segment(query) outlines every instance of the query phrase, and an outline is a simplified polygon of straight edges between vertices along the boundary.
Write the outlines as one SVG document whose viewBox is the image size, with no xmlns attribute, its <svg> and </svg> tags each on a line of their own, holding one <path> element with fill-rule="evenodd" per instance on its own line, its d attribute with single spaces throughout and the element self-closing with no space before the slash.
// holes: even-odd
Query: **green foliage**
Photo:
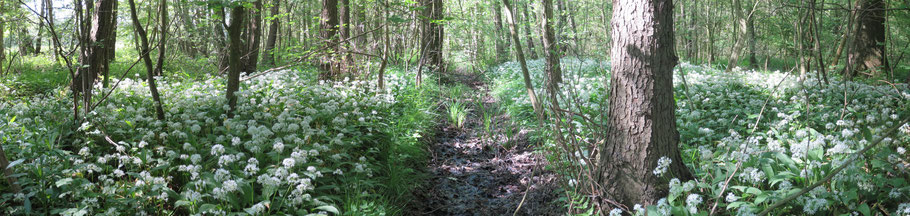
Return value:
<svg viewBox="0 0 910 216">
<path fill-rule="evenodd" d="M 77 127 L 72 126 L 69 96 L 64 93 L 2 101 L 0 105 L 0 139 L 9 156 L 16 164 L 12 168 L 24 190 L 18 194 L 4 193 L 0 198 L 0 206 L 5 214 L 102 214 L 122 212 L 142 212 L 150 214 L 247 214 L 251 215 L 374 212 L 378 214 L 398 214 L 420 178 L 418 171 L 425 159 L 420 139 L 432 125 L 434 97 L 437 87 L 428 83 L 418 90 L 412 78 L 399 70 L 388 76 L 389 88 L 375 92 L 375 83 L 359 82 L 313 83 L 312 71 L 290 71 L 286 70 L 251 79 L 243 84 L 235 117 L 228 119 L 224 114 L 223 80 L 211 76 L 201 81 L 163 78 L 160 83 L 168 121 L 155 120 L 147 87 L 139 80 L 124 79 L 107 101 L 86 117 L 88 121 Z M 7 191 L 5 180 L 0 189 Z"/>
<path fill-rule="evenodd" d="M 818 181 L 871 142 L 886 135 L 882 131 L 909 117 L 910 86 L 906 84 L 881 85 L 863 80 L 845 82 L 835 79 L 828 85 L 821 84 L 814 76 L 800 84 L 794 76 L 779 72 L 734 70 L 730 73 L 704 66 L 682 63 L 677 68 L 677 76 L 686 75 L 688 93 L 683 87 L 681 77 L 676 77 L 677 124 L 681 139 L 680 144 L 683 161 L 695 175 L 696 180 L 685 182 L 667 176 L 669 195 L 655 205 L 618 211 L 630 211 L 638 215 L 648 210 L 653 215 L 707 215 L 714 203 L 718 205 L 716 212 L 741 215 L 754 214 L 778 200 Z M 910 171 L 905 164 L 910 141 L 910 126 L 903 125 L 901 131 L 885 138 L 883 143 L 822 186 L 771 212 L 775 215 L 804 214 L 808 215 L 871 214 L 871 209 L 880 207 L 889 213 L 904 214 L 910 211 L 910 203 L 905 202 L 910 196 Z M 605 86 L 610 85 L 602 72 L 609 64 L 589 64 L 580 67 L 570 58 L 564 69 L 567 82 L 561 90 L 562 104 L 592 120 L 573 118 L 561 120 L 574 126 L 575 133 L 563 128 L 570 145 L 580 143 L 578 152 L 565 152 L 555 147 L 552 138 L 541 137 L 553 170 L 563 175 L 566 191 L 573 191 L 587 180 L 577 178 L 569 168 L 590 169 L 589 152 L 597 143 L 588 140 L 602 138 L 607 98 Z M 495 95 L 511 107 L 507 112 L 530 123 L 534 117 L 529 102 L 521 96 L 524 86 L 517 83 L 520 70 L 512 63 L 506 63 L 490 72 Z M 570 192 L 565 204 L 580 208 L 576 212 L 586 212 L 584 196 Z M 543 74 L 538 62 L 531 61 L 531 74 Z M 552 135 L 555 127 L 551 126 L 534 133 Z M 584 103 L 579 108 L 571 103 Z M 843 104 L 846 93 L 848 104 Z M 572 157 L 557 155 L 577 155 Z"/>
</svg>

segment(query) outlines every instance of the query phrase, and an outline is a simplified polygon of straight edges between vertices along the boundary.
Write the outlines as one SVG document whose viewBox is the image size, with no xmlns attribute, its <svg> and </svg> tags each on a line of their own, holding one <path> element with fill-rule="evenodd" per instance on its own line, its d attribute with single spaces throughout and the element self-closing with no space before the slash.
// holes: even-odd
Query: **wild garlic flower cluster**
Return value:
<svg viewBox="0 0 910 216">
<path fill-rule="evenodd" d="M 72 103 L 66 95 L 51 95 L 0 102 L 0 139 L 12 159 L 22 159 L 13 171 L 26 174 L 23 179 L 39 179 L 50 188 L 28 186 L 21 194 L 8 198 L 52 204 L 54 209 L 92 214 L 108 212 L 136 212 L 185 211 L 190 214 L 221 215 L 232 212 L 246 212 L 250 214 L 302 214 L 321 206 L 331 206 L 338 201 L 326 198 L 340 193 L 331 186 L 361 184 L 376 174 L 379 143 L 391 143 L 389 124 L 396 118 L 391 112 L 401 106 L 395 98 L 414 80 L 390 74 L 388 89 L 377 91 L 376 82 L 352 81 L 315 83 L 303 72 L 286 70 L 271 73 L 245 81 L 240 91 L 234 118 L 228 118 L 224 93 L 224 79 L 215 78 L 189 82 L 165 77 L 159 81 L 167 121 L 156 120 L 147 86 L 140 80 L 122 79 L 106 101 L 86 116 L 87 121 L 76 132 L 62 131 L 66 122 L 71 122 L 72 111 L 66 108 Z M 0 198 L 0 214 L 22 214 L 25 206 L 9 206 L 7 198 Z M 75 141 L 71 143 L 53 143 L 65 133 L 74 133 Z M 37 167 L 44 172 L 33 172 Z"/>
<path fill-rule="evenodd" d="M 910 178 L 910 160 L 906 148 L 910 147 L 910 125 L 896 125 L 910 116 L 910 84 L 883 85 L 859 81 L 844 81 L 830 76 L 828 84 L 813 75 L 801 82 L 798 77 L 779 71 L 772 72 L 738 69 L 729 72 L 702 65 L 695 65 L 682 62 L 674 70 L 677 123 L 684 164 L 692 170 L 699 183 L 697 187 L 706 194 L 718 194 L 726 187 L 721 206 L 738 215 L 748 215 L 795 190 L 819 180 L 856 153 L 880 139 L 881 143 L 863 158 L 850 164 L 829 183 L 822 186 L 817 195 L 805 200 L 788 204 L 792 212 L 779 212 L 775 214 L 811 214 L 824 215 L 836 212 L 859 212 L 862 207 L 854 203 L 885 206 L 898 206 L 900 200 L 910 200 L 908 193 L 892 193 L 881 188 L 896 188 L 897 192 L 910 191 L 910 183 L 901 180 Z M 604 125 L 609 89 L 609 63 L 567 58 L 569 66 L 564 66 L 566 84 L 560 90 L 560 102 L 565 108 L 586 116 L 591 122 L 577 118 L 565 119 L 577 130 L 563 132 L 577 132 L 576 140 L 586 140 L 592 137 L 604 137 L 598 132 Z M 520 71 L 515 64 L 507 63 L 493 69 L 494 94 L 504 99 L 507 105 L 518 107 L 529 116 L 533 116 L 520 82 Z M 654 207 L 657 212 L 669 214 L 669 206 L 688 209 L 687 203 L 675 198 L 664 200 Z M 666 176 L 666 171 L 659 161 L 652 173 L 658 176 Z M 735 177 L 726 185 L 711 178 L 731 176 Z M 890 127 L 898 127 L 897 132 L 887 137 L 882 133 Z M 567 160 L 558 162 L 587 167 L 592 165 Z M 529 61 L 531 71 L 541 70 L 537 62 Z M 544 72 L 535 73 L 534 80 L 545 80 Z M 542 83 L 535 83 L 539 95 L 544 93 Z M 544 140 L 548 145 L 555 146 L 552 140 Z M 887 210 L 893 212 L 904 211 L 900 208 Z M 577 146 L 585 150 L 590 146 Z M 582 142 L 594 145 L 598 142 Z"/>
</svg>

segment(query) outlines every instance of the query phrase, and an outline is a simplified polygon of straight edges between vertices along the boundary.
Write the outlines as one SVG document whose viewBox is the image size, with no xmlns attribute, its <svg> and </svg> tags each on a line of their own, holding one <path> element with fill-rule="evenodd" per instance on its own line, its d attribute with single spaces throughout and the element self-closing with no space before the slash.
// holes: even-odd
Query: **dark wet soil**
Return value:
<svg viewBox="0 0 910 216">
<path fill-rule="evenodd" d="M 463 129 L 455 128 L 446 122 L 447 116 L 440 116 L 442 123 L 433 143 L 429 146 L 431 157 L 427 170 L 430 175 L 423 189 L 417 191 L 415 195 L 420 200 L 416 200 L 414 209 L 409 214 L 420 215 L 559 215 L 565 212 L 559 203 L 555 202 L 558 197 L 554 174 L 545 169 L 546 159 L 534 150 L 527 138 L 529 130 L 513 126 L 508 126 L 508 115 L 500 114 L 494 117 L 496 128 L 491 135 L 483 130 L 483 115 L 475 100 L 482 100 L 485 108 L 494 110 L 498 102 L 489 95 L 485 85 L 477 76 L 457 72 L 452 80 L 466 84 L 474 90 L 467 94 L 469 98 L 457 99 L 470 106 L 471 112 Z M 506 130 L 512 130 L 513 138 L 506 137 Z"/>
</svg>

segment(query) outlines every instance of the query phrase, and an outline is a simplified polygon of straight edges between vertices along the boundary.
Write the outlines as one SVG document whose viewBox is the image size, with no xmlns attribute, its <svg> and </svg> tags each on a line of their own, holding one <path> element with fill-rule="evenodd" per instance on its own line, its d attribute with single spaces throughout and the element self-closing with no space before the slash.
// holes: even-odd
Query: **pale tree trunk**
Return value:
<svg viewBox="0 0 910 216">
<path fill-rule="evenodd" d="M 243 65 L 241 58 L 243 54 L 243 44 L 241 40 L 242 28 L 244 24 L 243 18 L 247 15 L 244 6 L 236 6 L 231 9 L 230 25 L 228 25 L 229 49 L 229 59 L 228 57 L 229 66 L 226 95 L 229 108 L 228 113 L 228 117 L 234 117 L 237 101 L 237 97 L 235 94 L 239 89 L 240 80 L 239 80 Z"/>
<path fill-rule="evenodd" d="M 673 69 L 678 61 L 674 47 L 673 14 L 672 0 L 615 0 L 613 8 L 612 29 L 613 41 L 611 51 L 612 69 L 609 106 L 607 139 L 604 143 L 599 156 L 601 182 L 605 189 L 603 196 L 628 206 L 641 204 L 645 206 L 655 204 L 659 198 L 666 196 L 668 188 L 666 181 L 672 177 L 685 181 L 693 177 L 682 162 L 678 148 L 679 134 L 676 129 L 675 112 L 675 104 L 673 94 Z M 673 160 L 663 178 L 652 173 L 662 156 Z"/>
<path fill-rule="evenodd" d="M 278 32 L 279 28 L 280 20 L 277 16 L 279 14 L 279 10 L 280 0 L 273 0 L 270 14 L 273 18 L 270 22 L 269 30 L 269 34 L 267 37 L 266 44 L 263 61 L 266 65 L 270 66 L 274 66 L 275 62 L 274 54 L 274 50 L 276 45 Z"/>
<path fill-rule="evenodd" d="M 728 65 L 725 71 L 729 72 L 734 68 L 738 66 L 742 49 L 743 40 L 745 40 L 747 25 L 746 17 L 742 13 L 742 0 L 733 0 L 733 4 L 734 28 L 734 44 L 731 50 Z"/>
<path fill-rule="evenodd" d="M 537 116 L 539 121 L 543 121 L 543 111 L 535 92 L 533 86 L 529 73 L 525 58 L 519 38 L 517 27 L 515 23 L 515 15 L 509 0 L 502 0 L 505 7 L 505 15 L 508 22 L 510 34 L 513 41 L 516 54 L 522 70 L 522 74 L 527 92 L 533 108 Z"/>
<path fill-rule="evenodd" d="M 136 8 L 134 0 L 130 0 L 128 1 L 130 8 L 130 13 L 133 26 L 139 38 L 140 44 L 137 48 L 142 59 L 146 67 L 147 80 L 153 100 L 155 103 L 156 116 L 158 120 L 165 121 L 165 115 L 159 93 L 157 87 L 152 62 L 150 56 L 149 44 L 146 31 L 142 26 L 137 16 Z"/>
<path fill-rule="evenodd" d="M 42 42 L 42 37 L 44 30 L 44 26 L 45 22 L 39 20 L 35 44 L 34 52 L 33 54 L 37 56 L 41 54 Z M 43 19 L 46 17 L 47 7 L 47 2 L 43 0 L 39 0 L 40 5 L 39 18 L 39 19 Z"/>
<path fill-rule="evenodd" d="M 845 75 L 849 80 L 861 73 L 871 76 L 878 75 L 883 69 L 887 71 L 888 65 L 885 53 L 885 24 L 885 5 L 883 0 L 860 0 L 856 6 L 859 17 L 854 35 L 853 52 L 849 53 L 847 58 L 848 64 L 854 67 L 845 69 Z"/>
</svg>

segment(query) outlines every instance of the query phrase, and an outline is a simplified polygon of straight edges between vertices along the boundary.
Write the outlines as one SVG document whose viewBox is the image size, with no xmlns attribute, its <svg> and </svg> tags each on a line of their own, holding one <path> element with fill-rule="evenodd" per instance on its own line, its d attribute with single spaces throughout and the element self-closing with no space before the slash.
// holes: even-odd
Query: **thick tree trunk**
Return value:
<svg viewBox="0 0 910 216">
<path fill-rule="evenodd" d="M 542 0 L 544 17 L 541 21 L 541 26 L 544 30 L 543 44 L 546 60 L 546 69 L 549 80 L 549 87 L 554 90 L 558 88 L 558 84 L 562 82 L 562 75 L 560 65 L 560 55 L 556 39 L 556 35 L 554 30 L 552 21 L 553 19 L 553 5 L 552 0 Z"/>
<path fill-rule="evenodd" d="M 242 69 L 243 72 L 250 73 L 257 71 L 260 48 L 261 32 L 261 20 L 262 0 L 257 0 L 253 3 L 254 9 L 250 11 L 251 17 L 248 23 L 247 34 L 248 35 L 245 52 L 243 53 L 242 60 L 243 64 Z"/>
<path fill-rule="evenodd" d="M 519 38 L 517 27 L 515 23 L 515 15 L 509 0 L 501 0 L 505 6 L 505 14 L 509 27 L 510 35 L 514 43 L 515 51 L 522 69 L 522 74 L 525 86 L 533 108 L 537 116 L 539 121 L 543 122 L 543 112 L 542 107 L 539 102 L 533 87 L 533 84 L 531 80 L 525 58 Z"/>
<path fill-rule="evenodd" d="M 321 14 L 320 33 L 325 44 L 330 45 L 330 52 L 323 56 L 320 63 L 320 67 L 323 71 L 320 75 L 320 79 L 330 79 L 335 77 L 339 72 L 337 65 L 336 53 L 333 53 L 338 50 L 337 40 L 338 41 L 337 35 L 339 22 L 338 9 L 338 0 L 323 0 L 323 6 Z"/>
<path fill-rule="evenodd" d="M 165 115 L 159 93 L 157 87 L 152 62 L 150 56 L 149 44 L 146 33 L 139 20 L 137 14 L 134 0 L 129 0 L 130 13 L 133 26 L 139 38 L 140 43 L 137 49 L 146 67 L 147 80 L 153 100 L 155 103 L 156 116 L 158 120 L 165 121 Z"/>
<path fill-rule="evenodd" d="M 859 17 L 854 35 L 853 51 L 848 55 L 848 65 L 854 66 L 845 70 L 845 76 L 850 79 L 860 73 L 864 73 L 871 76 L 879 75 L 880 71 L 888 69 L 888 63 L 885 54 L 885 6 L 883 0 L 860 0 L 857 6 L 857 13 Z"/>
<path fill-rule="evenodd" d="M 79 68 L 77 72 L 72 84 L 72 91 L 82 94 L 82 105 L 85 113 L 90 112 L 92 107 L 92 88 L 99 75 L 108 74 L 110 61 L 108 53 L 114 51 L 113 47 L 106 46 L 109 40 L 112 40 L 113 28 L 112 24 L 114 0 L 99 0 L 95 2 L 94 11 L 92 18 L 92 27 L 89 36 L 87 51 L 82 65 L 88 65 L 88 67 Z"/>
<path fill-rule="evenodd" d="M 655 204 L 657 200 L 667 194 L 666 179 L 678 178 L 684 181 L 693 178 L 681 160 L 678 147 L 679 134 L 676 129 L 675 108 L 672 83 L 673 77 L 672 71 L 678 60 L 674 49 L 673 14 L 673 5 L 671 0 L 614 0 L 612 27 L 613 45 L 611 49 L 612 69 L 608 122 L 610 128 L 600 156 L 601 181 L 607 189 L 603 195 L 627 206 L 638 204 L 647 205 Z M 673 160 L 667 171 L 662 178 L 652 173 L 662 156 Z"/>
<path fill-rule="evenodd" d="M 266 65 L 270 66 L 274 66 L 275 62 L 274 55 L 274 51 L 277 41 L 277 37 L 279 28 L 280 20 L 277 16 L 279 14 L 279 10 L 280 0 L 273 0 L 272 6 L 270 14 L 273 18 L 270 22 L 269 29 L 269 34 L 267 37 L 266 44 L 263 61 Z"/>
<path fill-rule="evenodd" d="M 521 4 L 522 6 L 522 11 L 525 18 L 525 20 L 524 25 L 526 30 L 525 35 L 526 33 L 526 40 L 528 45 L 529 57 L 532 59 L 537 59 L 538 57 L 535 46 L 534 42 L 534 38 L 532 35 L 533 30 L 530 25 L 533 21 L 533 17 L 529 16 L 529 12 L 528 6 L 530 2 L 527 4 Z"/>
<path fill-rule="evenodd" d="M 246 16 L 246 12 L 243 6 L 238 5 L 233 7 L 231 11 L 230 24 L 228 27 L 229 47 L 229 59 L 228 57 L 229 67 L 226 95 L 228 102 L 229 109 L 228 113 L 228 117 L 233 117 L 237 102 L 237 98 L 235 94 L 239 89 L 240 80 L 239 80 L 243 65 L 241 58 L 243 54 L 243 44 L 241 40 L 242 28 L 244 24 L 243 20 Z"/>
<path fill-rule="evenodd" d="M 434 70 L 441 71 L 445 70 L 443 60 L 443 45 L 444 29 L 442 24 L 440 23 L 443 18 L 443 8 L 444 6 L 442 0 L 424 0 L 422 5 L 426 8 L 421 12 L 425 19 L 422 19 L 422 29 L 420 46 L 423 53 L 421 58 L 424 65 L 431 67 Z"/>
<path fill-rule="evenodd" d="M 734 42 L 728 61 L 729 61 L 727 67 L 725 71 L 729 72 L 734 68 L 738 66 L 742 50 L 743 42 L 746 38 L 747 21 L 745 17 L 742 12 L 742 0 L 733 0 L 733 4 L 734 28 Z"/>
<path fill-rule="evenodd" d="M 115 58 L 116 47 L 117 25 L 117 11 L 119 3 L 119 0 L 115 0 L 111 3 L 113 3 L 111 14 L 112 19 L 110 19 L 110 24 L 111 30 L 109 39 L 105 40 L 104 45 L 109 51 L 107 54 L 107 62 L 113 62 Z M 104 70 L 102 75 L 103 77 L 102 85 L 105 88 L 109 87 L 110 81 L 110 77 L 109 70 Z M 40 37 L 38 41 L 40 42 Z"/>
</svg>

